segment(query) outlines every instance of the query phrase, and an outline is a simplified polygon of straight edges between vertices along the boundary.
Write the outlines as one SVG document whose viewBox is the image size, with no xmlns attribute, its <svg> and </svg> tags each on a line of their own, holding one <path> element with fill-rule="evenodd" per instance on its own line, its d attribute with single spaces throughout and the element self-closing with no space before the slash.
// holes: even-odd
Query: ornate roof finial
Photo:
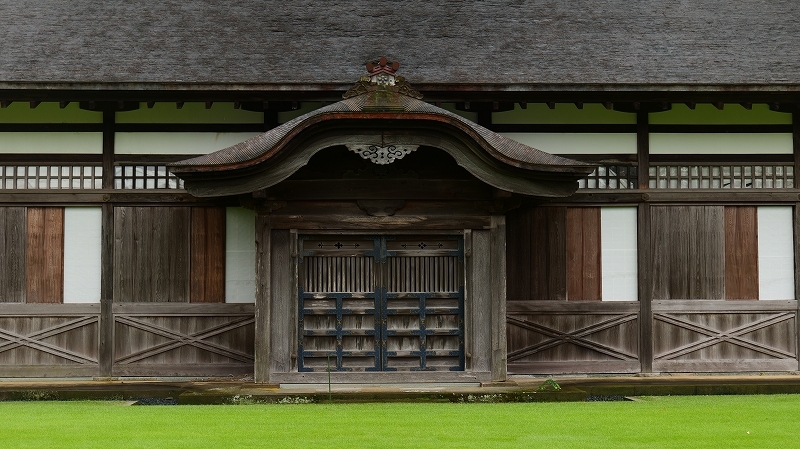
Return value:
<svg viewBox="0 0 800 449">
<path fill-rule="evenodd" d="M 385 86 L 395 86 L 396 72 L 399 68 L 399 62 L 395 61 L 392 62 L 388 61 L 386 57 L 381 57 L 380 60 L 367 62 L 366 65 L 366 69 L 369 74 L 372 83 Z"/>
<path fill-rule="evenodd" d="M 402 76 L 396 75 L 400 65 L 398 61 L 389 61 L 386 57 L 382 57 L 378 60 L 368 61 L 366 64 L 367 75 L 362 77 L 356 84 L 343 95 L 344 99 L 380 90 L 387 90 L 414 98 L 421 99 L 422 95 L 412 87 Z"/>
</svg>

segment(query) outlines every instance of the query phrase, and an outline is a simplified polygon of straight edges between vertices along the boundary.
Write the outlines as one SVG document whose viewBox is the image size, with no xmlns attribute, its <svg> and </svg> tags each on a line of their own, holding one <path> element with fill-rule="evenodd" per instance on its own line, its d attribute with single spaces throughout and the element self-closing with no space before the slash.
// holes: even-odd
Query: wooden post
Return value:
<svg viewBox="0 0 800 449">
<path fill-rule="evenodd" d="M 258 214 L 255 219 L 256 257 L 256 263 L 255 274 L 256 278 L 255 301 L 255 341 L 254 348 L 255 352 L 254 373 L 254 379 L 256 383 L 267 383 L 271 380 L 269 374 L 271 340 L 270 330 L 271 308 L 271 228 L 269 216 Z"/>
<path fill-rule="evenodd" d="M 638 204 L 637 223 L 637 255 L 638 275 L 639 321 L 640 332 L 639 343 L 639 355 L 642 373 L 652 373 L 653 359 L 653 325 L 652 302 L 652 283 L 651 272 L 652 268 L 651 253 L 651 222 L 650 205 L 646 202 Z"/>
<path fill-rule="evenodd" d="M 638 180 L 638 189 L 647 189 L 649 185 L 649 118 L 647 112 L 637 112 L 637 146 Z"/>
<path fill-rule="evenodd" d="M 103 111 L 102 153 L 102 189 L 113 189 L 114 185 L 115 133 L 115 111 Z"/>
<path fill-rule="evenodd" d="M 101 311 L 99 325 L 99 368 L 100 376 L 107 377 L 112 375 L 114 356 L 114 317 L 113 313 L 114 269 L 114 208 L 112 203 L 103 203 L 102 207 L 101 242 Z"/>
<path fill-rule="evenodd" d="M 491 256 L 491 327 L 492 352 L 491 367 L 492 380 L 499 381 L 506 381 L 507 373 L 506 321 L 506 221 L 504 216 L 493 216 L 491 220 L 491 243 L 490 248 Z"/>
<path fill-rule="evenodd" d="M 296 232 L 285 229 L 273 229 L 271 233 L 270 255 L 271 259 L 270 305 L 271 309 L 267 332 L 270 334 L 269 367 L 270 373 L 283 373 L 290 372 L 293 368 L 293 358 L 296 354 L 298 315 L 297 307 L 298 295 L 297 269 L 296 264 L 297 259 L 296 254 L 298 246 Z"/>
<path fill-rule="evenodd" d="M 794 271 L 795 293 L 795 300 L 798 301 L 798 311 L 795 317 L 796 349 L 798 356 L 798 370 L 800 370 L 800 202 L 796 202 L 794 206 L 793 234 L 794 240 Z M 797 171 L 800 166 L 800 111 L 792 112 L 793 155 L 795 179 L 795 188 L 798 178 Z"/>
<path fill-rule="evenodd" d="M 794 268 L 795 298 L 797 302 L 798 308 L 795 316 L 796 352 L 799 360 L 800 358 L 800 284 L 800 202 L 795 202 L 793 210 L 793 230 Z M 795 159 L 797 156 L 797 146 L 795 146 Z M 797 368 L 800 370 L 800 363 Z M 798 136 L 795 133 L 795 138 Z"/>
</svg>

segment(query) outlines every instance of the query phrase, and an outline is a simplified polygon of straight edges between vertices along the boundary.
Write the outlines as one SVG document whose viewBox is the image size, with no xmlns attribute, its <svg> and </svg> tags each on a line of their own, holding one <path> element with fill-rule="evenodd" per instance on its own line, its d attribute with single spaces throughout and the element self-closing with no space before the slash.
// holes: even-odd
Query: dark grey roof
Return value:
<svg viewBox="0 0 800 449">
<path fill-rule="evenodd" d="M 345 88 L 364 73 L 363 62 L 383 56 L 401 62 L 401 72 L 420 88 L 438 84 L 493 84 L 526 86 L 603 85 L 679 85 L 692 87 L 720 85 L 800 85 L 800 3 L 796 0 L 651 0 L 566 1 L 560 0 L 413 1 L 271 0 L 264 1 L 172 0 L 148 1 L 113 0 L 97 1 L 17 0 L 3 2 L 0 12 L 0 88 L 17 88 L 23 83 L 98 83 L 101 88 L 135 85 L 158 89 L 162 83 L 234 88 L 237 83 L 267 87 L 293 84 Z"/>
</svg>

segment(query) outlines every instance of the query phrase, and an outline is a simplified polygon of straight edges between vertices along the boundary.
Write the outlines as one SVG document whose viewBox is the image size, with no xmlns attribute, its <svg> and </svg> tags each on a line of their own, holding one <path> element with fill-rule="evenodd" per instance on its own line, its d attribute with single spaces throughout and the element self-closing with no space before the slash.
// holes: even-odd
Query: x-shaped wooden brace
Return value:
<svg viewBox="0 0 800 449">
<path fill-rule="evenodd" d="M 707 347 L 726 342 L 776 358 L 794 358 L 795 354 L 764 344 L 760 344 L 741 337 L 746 334 L 795 318 L 795 312 L 785 312 L 766 317 L 732 329 L 723 331 L 707 326 L 665 314 L 655 314 L 653 319 L 684 329 L 698 333 L 707 337 L 655 356 L 655 360 L 670 360 Z"/>
<path fill-rule="evenodd" d="M 114 363 L 125 364 L 130 364 L 183 346 L 190 345 L 203 350 L 227 357 L 245 363 L 250 363 L 254 361 L 254 356 L 243 352 L 234 350 L 218 344 L 205 340 L 211 337 L 254 323 L 255 319 L 251 317 L 243 317 L 191 334 L 184 334 L 175 330 L 156 325 L 131 317 L 117 316 L 115 322 L 123 324 L 157 335 L 170 339 L 171 340 L 117 359 Z"/>
<path fill-rule="evenodd" d="M 43 341 L 41 340 L 99 322 L 98 316 L 89 316 L 87 317 L 80 317 L 60 324 L 36 331 L 26 335 L 21 335 L 8 330 L 0 329 L 0 339 L 4 339 L 8 341 L 0 343 L 0 353 L 12 350 L 19 347 L 27 347 L 75 362 L 81 364 L 97 364 L 99 360 Z"/>
<path fill-rule="evenodd" d="M 591 341 L 584 337 L 618 326 L 636 319 L 636 314 L 629 314 L 611 318 L 571 332 L 565 332 L 522 319 L 515 318 L 511 316 L 507 317 L 507 323 L 519 327 L 542 334 L 551 338 L 547 340 L 509 353 L 507 357 L 509 362 L 520 359 L 559 345 L 568 343 L 583 347 L 622 360 L 637 360 L 637 355 Z"/>
</svg>

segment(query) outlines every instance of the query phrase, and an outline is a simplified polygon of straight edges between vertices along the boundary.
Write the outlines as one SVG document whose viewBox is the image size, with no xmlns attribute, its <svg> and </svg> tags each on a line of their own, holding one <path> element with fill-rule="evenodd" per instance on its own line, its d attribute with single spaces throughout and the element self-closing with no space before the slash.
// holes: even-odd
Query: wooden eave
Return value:
<svg viewBox="0 0 800 449">
<path fill-rule="evenodd" d="M 506 191 L 540 197 L 566 197 L 575 192 L 578 180 L 595 170 L 593 165 L 548 154 L 506 138 L 450 112 L 416 99 L 395 93 L 388 94 L 392 100 L 385 104 L 369 106 L 371 101 L 385 102 L 384 94 L 364 94 L 318 109 L 244 142 L 210 154 L 171 164 L 171 171 L 186 181 L 187 191 L 198 196 L 219 196 L 249 193 L 270 187 L 286 179 L 307 163 L 316 152 L 328 147 L 351 144 L 383 144 L 385 138 L 391 144 L 439 148 L 453 156 L 456 162 L 485 183 Z"/>
</svg>

